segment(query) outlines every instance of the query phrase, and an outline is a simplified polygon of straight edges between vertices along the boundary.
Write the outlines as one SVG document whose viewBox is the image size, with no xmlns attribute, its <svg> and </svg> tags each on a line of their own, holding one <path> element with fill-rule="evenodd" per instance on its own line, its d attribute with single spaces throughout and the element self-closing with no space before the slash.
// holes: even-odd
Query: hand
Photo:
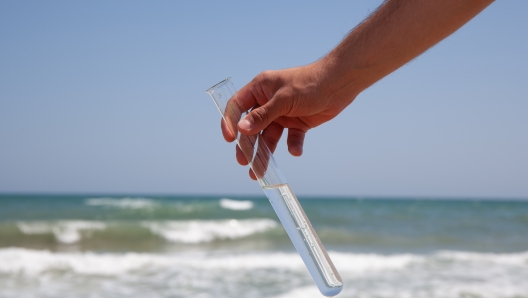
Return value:
<svg viewBox="0 0 528 298">
<path fill-rule="evenodd" d="M 344 92 L 346 88 L 336 91 L 333 85 L 326 82 L 332 82 L 332 78 L 325 76 L 323 62 L 318 62 L 302 67 L 273 71 L 266 71 L 260 74 L 233 96 L 227 105 L 226 110 L 235 109 L 246 111 L 252 109 L 239 123 L 237 119 L 230 119 L 226 113 L 227 123 L 238 123 L 236 130 L 245 135 L 253 135 L 262 131 L 262 136 L 269 148 L 273 153 L 282 135 L 284 128 L 288 129 L 287 143 L 289 152 L 296 157 L 302 155 L 304 139 L 308 130 L 330 120 L 339 114 L 347 105 L 351 103 L 357 94 L 353 92 Z M 224 121 L 222 121 L 222 132 L 226 141 L 231 142 L 235 140 L 236 136 Z M 236 154 L 237 161 L 242 165 L 248 165 L 248 160 L 237 145 Z M 250 176 L 255 179 L 255 175 L 250 171 Z"/>
</svg>

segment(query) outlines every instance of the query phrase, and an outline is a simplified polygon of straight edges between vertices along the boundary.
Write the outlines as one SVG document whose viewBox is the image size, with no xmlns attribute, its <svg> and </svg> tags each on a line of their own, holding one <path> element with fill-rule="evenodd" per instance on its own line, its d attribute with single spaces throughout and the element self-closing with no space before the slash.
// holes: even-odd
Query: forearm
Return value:
<svg viewBox="0 0 528 298">
<path fill-rule="evenodd" d="M 413 59 L 458 29 L 470 20 L 490 4 L 492 0 L 388 0 L 377 11 L 357 27 L 332 51 L 319 61 L 314 64 L 324 79 L 323 83 L 330 93 L 348 93 L 352 99 L 365 89 L 387 75 Z"/>
<path fill-rule="evenodd" d="M 288 149 L 292 155 L 298 156 L 302 155 L 304 138 L 307 131 L 334 118 L 364 90 L 379 80 L 419 55 L 452 33 L 462 26 L 490 4 L 493 0 L 388 0 L 372 15 L 353 30 L 338 46 L 322 59 L 305 66 L 275 71 L 267 71 L 260 74 L 233 96 L 228 105 L 246 110 L 253 108 L 240 123 L 238 118 L 230 119 L 229 123 L 238 123 L 236 129 L 228 129 L 226 124 L 221 127 L 226 140 L 232 142 L 235 138 L 234 130 L 246 135 L 252 135 L 261 131 L 263 137 L 273 152 L 284 128 L 288 128 Z M 238 158 L 239 163 L 248 164 L 247 158 Z"/>
</svg>

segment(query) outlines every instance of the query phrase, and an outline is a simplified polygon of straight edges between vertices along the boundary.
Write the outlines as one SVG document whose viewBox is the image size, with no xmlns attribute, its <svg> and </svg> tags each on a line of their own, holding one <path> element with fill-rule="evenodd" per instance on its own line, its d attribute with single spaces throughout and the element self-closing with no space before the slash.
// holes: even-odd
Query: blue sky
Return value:
<svg viewBox="0 0 528 298">
<path fill-rule="evenodd" d="M 0 192 L 261 194 L 258 184 L 247 177 L 247 168 L 239 167 L 234 158 L 234 145 L 223 142 L 219 128 L 220 116 L 204 90 L 228 76 L 239 89 L 262 70 L 286 68 L 311 63 L 329 51 L 356 25 L 378 6 L 381 1 L 293 1 L 239 2 L 119 1 L 1 1 L 0 9 Z M 421 56 L 365 91 L 336 119 L 308 133 L 303 158 L 290 157 L 282 142 L 276 152 L 276 160 L 297 194 L 304 195 L 472 197 L 528 198 L 528 182 L 528 1 L 497 1 L 464 27 Z"/>
</svg>

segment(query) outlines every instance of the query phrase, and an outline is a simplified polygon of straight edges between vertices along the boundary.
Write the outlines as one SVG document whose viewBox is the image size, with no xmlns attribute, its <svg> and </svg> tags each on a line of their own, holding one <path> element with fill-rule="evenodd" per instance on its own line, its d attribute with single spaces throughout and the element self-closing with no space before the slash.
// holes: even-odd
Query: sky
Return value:
<svg viewBox="0 0 528 298">
<path fill-rule="evenodd" d="M 340 42 L 347 33 L 379 6 L 379 1 L 0 1 L 0 193 L 243 194 L 262 195 L 259 185 L 247 177 L 247 169 L 236 164 L 234 143 L 225 143 L 219 131 L 220 115 L 204 90 L 229 76 L 238 89 L 262 71 L 304 65 L 321 58 Z M 335 119 L 307 133 L 303 157 L 291 157 L 282 140 L 275 155 L 278 164 L 296 194 L 336 196 L 528 198 L 528 1 L 496 1 L 459 30 L 436 46 L 360 94 L 352 104 Z"/>
</svg>

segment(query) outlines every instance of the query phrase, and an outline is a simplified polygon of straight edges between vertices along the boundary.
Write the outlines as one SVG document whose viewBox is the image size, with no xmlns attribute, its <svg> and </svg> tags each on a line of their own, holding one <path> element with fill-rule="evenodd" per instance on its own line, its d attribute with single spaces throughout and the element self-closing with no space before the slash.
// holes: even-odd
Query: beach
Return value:
<svg viewBox="0 0 528 298">
<path fill-rule="evenodd" d="M 265 197 L 254 196 L 144 195 L 33 195 L 0 195 L 0 297 L 322 297 L 316 287 Z M 528 297 L 528 202 L 511 200 L 326 197 L 301 197 L 300 201 L 343 279 L 344 287 L 341 297 Z"/>
</svg>

